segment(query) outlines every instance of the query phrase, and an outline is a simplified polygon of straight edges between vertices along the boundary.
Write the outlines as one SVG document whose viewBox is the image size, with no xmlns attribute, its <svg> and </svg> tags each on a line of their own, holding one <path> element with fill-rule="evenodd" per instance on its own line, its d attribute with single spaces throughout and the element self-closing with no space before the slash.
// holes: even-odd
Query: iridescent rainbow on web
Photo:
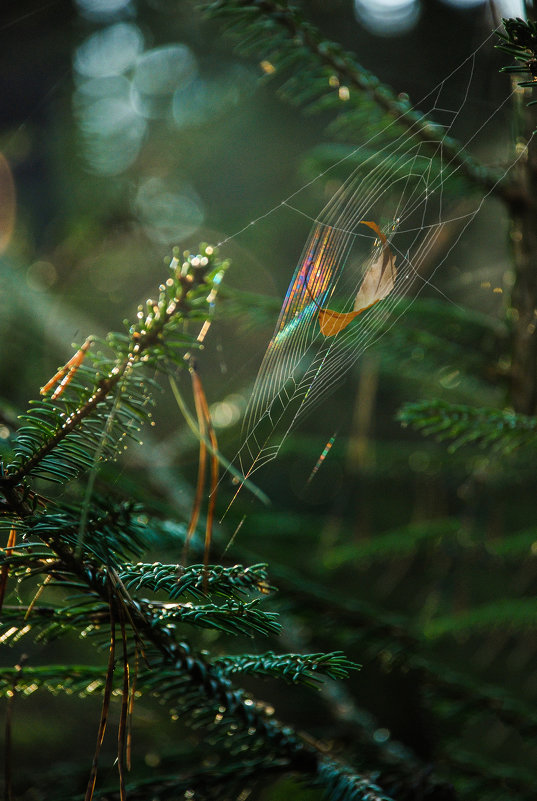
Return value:
<svg viewBox="0 0 537 801">
<path fill-rule="evenodd" d="M 314 233 L 307 252 L 297 268 L 294 278 L 287 291 L 278 322 L 277 331 L 270 345 L 277 345 L 290 337 L 303 320 L 310 317 L 319 310 L 325 295 L 331 284 L 334 272 L 330 256 L 333 250 L 334 229 L 318 226 Z"/>
</svg>

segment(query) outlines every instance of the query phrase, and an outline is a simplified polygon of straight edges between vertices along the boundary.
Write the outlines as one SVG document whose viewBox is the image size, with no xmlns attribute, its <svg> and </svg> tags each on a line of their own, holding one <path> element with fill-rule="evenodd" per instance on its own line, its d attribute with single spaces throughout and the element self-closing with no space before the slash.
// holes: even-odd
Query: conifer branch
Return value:
<svg viewBox="0 0 537 801">
<path fill-rule="evenodd" d="M 515 65 L 503 66 L 500 71 L 511 74 L 527 74 L 531 76 L 530 80 L 520 81 L 519 87 L 535 89 L 537 85 L 537 23 L 531 19 L 526 21 L 520 18 L 503 19 L 505 34 L 498 32 L 498 36 L 504 43 L 495 47 L 511 56 L 519 63 Z M 528 106 L 537 104 L 537 100 L 529 101 Z"/>
<path fill-rule="evenodd" d="M 247 53 L 263 54 L 271 66 L 269 75 L 287 67 L 293 68 L 293 86 L 297 87 L 298 100 L 311 100 L 312 95 L 334 96 L 334 87 L 344 86 L 358 93 L 357 106 L 365 99 L 371 102 L 399 127 L 436 151 L 439 145 L 439 128 L 434 122 L 413 108 L 409 100 L 400 97 L 355 61 L 353 54 L 347 52 L 339 45 L 324 38 L 315 26 L 305 20 L 298 8 L 285 0 L 217 0 L 202 4 L 203 10 L 211 17 L 223 17 L 229 19 L 228 26 L 233 33 L 240 34 L 239 49 Z M 501 199 L 509 206 L 520 206 L 531 202 L 520 186 L 495 171 L 482 166 L 464 150 L 459 142 L 449 137 L 441 137 L 443 158 L 473 184 Z M 301 80 L 297 73 L 308 68 L 308 80 Z M 335 79 L 330 91 L 330 75 Z"/>
<path fill-rule="evenodd" d="M 504 631 L 534 631 L 537 627 L 537 603 L 534 598 L 503 598 L 499 600 L 484 604 L 476 605 L 464 612 L 436 617 L 427 624 L 425 634 L 432 639 L 436 639 L 451 635 L 464 634 L 486 631 L 493 631 L 500 628 Z"/>
<path fill-rule="evenodd" d="M 340 652 L 313 654 L 276 654 L 270 651 L 264 654 L 243 654 L 231 657 L 227 656 L 214 659 L 211 663 L 223 671 L 225 675 L 243 674 L 266 677 L 283 678 L 290 683 L 314 686 L 324 678 L 336 679 L 347 678 L 349 669 L 355 669 L 356 665 L 352 663 Z"/>
<path fill-rule="evenodd" d="M 505 410 L 489 409 L 481 409 L 459 404 L 452 404 L 436 400 L 407 404 L 398 412 L 398 418 L 403 424 L 411 426 L 426 435 L 435 435 L 439 441 L 452 441 L 448 451 L 452 452 L 463 445 L 471 443 L 491 448 L 493 452 L 507 454 L 522 446 L 533 446 L 537 441 L 537 418 Z"/>
<path fill-rule="evenodd" d="M 19 677 L 17 667 L 4 667 L 0 669 L 0 695 L 6 695 L 16 678 L 18 690 L 26 697 L 43 690 L 55 693 L 62 692 L 75 693 L 80 697 L 86 697 L 102 693 L 106 679 L 101 666 L 87 665 L 56 665 L 49 664 L 42 666 L 31 666 L 25 665 L 24 672 Z"/>
<path fill-rule="evenodd" d="M 213 248 L 204 245 L 202 254 L 194 255 L 187 253 L 182 265 L 176 255 L 171 261 L 169 279 L 160 286 L 158 300 L 149 300 L 145 308 L 139 307 L 137 322 L 130 326 L 128 337 L 112 335 L 107 344 L 115 349 L 114 359 L 94 358 L 98 367 L 92 371 L 80 367 L 80 373 L 93 384 L 89 390 L 82 384 L 71 381 L 63 399 L 43 401 L 22 418 L 27 422 L 18 432 L 14 447 L 18 456 L 12 465 L 8 465 L 0 479 L 0 488 L 13 489 L 27 477 L 38 472 L 41 465 L 46 464 L 44 477 L 48 477 L 46 470 L 63 480 L 92 465 L 92 457 L 84 446 L 93 439 L 97 449 L 106 433 L 94 423 L 99 417 L 110 421 L 112 414 L 125 435 L 135 428 L 148 416 L 144 408 L 148 401 L 147 391 L 152 381 L 141 382 L 136 372 L 145 365 L 165 369 L 167 360 L 178 360 L 163 334 L 177 334 L 177 323 L 187 318 L 205 318 L 207 287 L 217 287 L 228 264 L 217 259 Z M 196 341 L 183 336 L 180 340 L 183 351 L 196 346 Z M 82 440 L 69 440 L 72 432 L 83 432 Z M 49 464 L 48 456 L 53 453 L 60 464 Z M 70 389 L 76 395 L 72 401 L 67 395 Z M 105 455 L 115 451 L 112 443 Z M 116 405 L 109 399 L 116 392 Z M 67 440 L 62 452 L 58 448 Z M 65 458 L 62 466 L 60 452 Z"/>
<path fill-rule="evenodd" d="M 348 677 L 350 670 L 354 670 L 358 666 L 351 662 L 340 652 L 313 654 L 276 654 L 270 651 L 264 654 L 257 654 L 219 657 L 209 660 L 210 664 L 228 678 L 234 675 L 251 675 L 272 678 L 283 678 L 291 684 L 303 684 L 314 688 L 326 678 L 337 680 Z M 105 681 L 101 667 L 90 665 L 50 665 L 25 667 L 23 678 L 18 683 L 19 688 L 27 696 L 40 689 L 56 692 L 61 691 L 74 692 L 81 696 L 92 694 L 102 691 Z M 16 676 L 16 668 L 6 667 L 0 669 L 0 695 L 5 694 Z M 51 618 L 60 611 L 51 607 L 39 607 L 38 616 Z M 162 671 L 161 676 L 163 683 L 176 675 L 171 671 Z M 4 627 L 11 626 L 15 620 L 14 609 Z M 146 675 L 142 672 L 138 688 L 143 691 Z"/>
<path fill-rule="evenodd" d="M 467 674 L 449 667 L 445 662 L 428 653 L 427 643 L 422 633 L 408 618 L 357 599 L 345 598 L 296 572 L 273 561 L 271 565 L 271 572 L 276 578 L 280 589 L 294 598 L 314 615 L 327 614 L 332 619 L 337 619 L 340 628 L 354 632 L 356 641 L 364 652 L 375 658 L 386 648 L 393 654 L 392 666 L 400 665 L 404 671 L 414 670 L 421 673 L 426 683 L 436 688 L 436 692 L 458 703 L 463 713 L 477 705 L 482 709 L 489 709 L 501 721 L 527 736 L 534 736 L 537 731 L 537 716 L 527 706 L 516 699 L 511 691 L 499 685 L 483 682 Z"/>
<path fill-rule="evenodd" d="M 118 572 L 120 579 L 130 591 L 131 587 L 137 590 L 144 588 L 157 592 L 165 592 L 172 601 L 183 595 L 199 598 L 212 594 L 225 598 L 238 599 L 252 592 L 259 592 L 266 595 L 276 589 L 270 585 L 267 572 L 267 564 L 258 564 L 247 567 L 236 565 L 225 567 L 218 565 L 212 565 L 207 568 L 203 565 L 191 565 L 178 570 L 178 566 L 156 562 L 151 564 L 142 563 L 122 565 Z"/>
<path fill-rule="evenodd" d="M 65 540 L 66 526 L 60 534 L 53 526 L 39 529 L 48 546 L 59 558 L 54 567 L 54 576 L 63 578 L 67 584 L 90 592 L 91 602 L 61 610 L 41 605 L 32 612 L 33 624 L 42 629 L 42 637 L 59 636 L 75 628 L 99 634 L 109 618 L 111 606 L 120 604 L 132 630 L 143 643 L 149 665 L 139 676 L 139 684 L 180 710 L 185 718 L 193 717 L 197 725 L 226 730 L 232 722 L 242 733 L 250 743 L 254 731 L 262 747 L 291 771 L 315 781 L 331 791 L 340 781 L 350 801 L 391 801 L 375 784 L 328 757 L 315 745 L 302 739 L 292 728 L 273 720 L 263 704 L 256 703 L 242 690 L 235 689 L 223 669 L 199 655 L 195 655 L 188 643 L 176 640 L 176 626 L 158 604 L 132 599 L 112 567 L 106 567 L 87 553 L 82 558 Z M 5 626 L 13 639 L 31 632 L 32 620 L 15 627 L 7 617 L 0 624 Z M 190 605 L 188 614 L 195 620 L 197 611 Z M 24 508 L 18 508 L 18 515 L 28 518 Z M 30 533 L 36 534 L 36 528 L 27 520 Z M 109 596 L 111 586 L 116 588 L 112 602 Z M 211 622 L 219 628 L 224 628 L 217 618 Z M 253 627 L 266 628 L 258 619 Z M 76 530 L 76 521 L 72 521 L 72 538 Z M 21 609 L 17 608 L 16 612 L 19 622 Z M 240 614 L 236 624 L 241 630 Z M 218 607 L 213 607 L 212 614 L 217 614 Z"/>
<path fill-rule="evenodd" d="M 296 604 L 293 614 L 300 616 L 304 609 L 312 613 L 318 622 L 320 615 L 338 621 L 338 630 L 351 633 L 356 645 L 363 650 L 363 656 L 377 660 L 386 648 L 392 655 L 392 668 L 399 666 L 404 673 L 415 671 L 427 687 L 433 688 L 437 697 L 448 699 L 453 708 L 459 708 L 461 720 L 476 706 L 482 710 L 488 710 L 507 726 L 512 727 L 523 736 L 534 737 L 537 732 L 537 717 L 526 704 L 518 700 L 511 690 L 500 685 L 483 681 L 464 672 L 453 668 L 429 652 L 430 643 L 423 631 L 408 617 L 356 598 L 344 598 L 335 590 L 329 588 L 287 566 L 271 560 L 271 575 L 276 579 L 279 589 L 288 597 L 293 598 Z M 460 521 L 447 520 L 431 522 L 431 537 L 452 536 L 460 529 Z M 427 523 L 413 525 L 410 532 L 403 528 L 398 531 L 399 538 L 405 541 L 398 555 L 408 556 L 406 541 L 413 538 L 412 529 L 417 528 L 420 540 L 426 536 Z M 516 553 L 526 553 L 535 539 L 535 531 L 531 529 L 521 534 Z M 501 544 L 487 544 L 487 550 L 500 556 L 509 555 L 511 539 Z M 373 543 L 365 543 L 360 547 L 368 558 L 376 551 Z M 386 559 L 388 548 L 381 541 L 378 552 Z M 256 557 L 243 549 L 239 549 L 243 559 L 250 560 Z M 305 644 L 300 643 L 300 651 Z"/>
<path fill-rule="evenodd" d="M 146 660 L 138 683 L 180 709 L 183 717 L 225 735 L 233 726 L 234 742 L 243 738 L 251 744 L 254 732 L 256 747 L 291 771 L 333 786 L 339 771 L 348 799 L 387 799 L 375 785 L 325 756 L 323 750 L 271 718 L 271 712 L 230 683 L 225 669 L 194 653 L 188 644 L 177 639 L 178 624 L 185 622 L 230 633 L 278 633 L 276 614 L 257 609 L 259 599 L 246 600 L 241 597 L 256 592 L 264 596 L 272 590 L 262 566 L 255 566 L 250 572 L 239 566 L 229 570 L 205 566 L 201 592 L 199 568 L 139 565 L 137 583 L 155 591 L 202 596 L 213 590 L 220 603 L 161 602 L 132 597 L 120 574 L 132 585 L 134 581 L 132 563 L 125 566 L 125 556 L 143 551 L 144 540 L 134 504 L 107 507 L 92 497 L 86 521 L 89 536 L 82 542 L 78 541 L 79 509 L 58 505 L 52 510 L 21 483 L 28 475 L 37 475 L 49 456 L 61 463 L 49 465 L 58 480 L 65 480 L 91 464 L 92 456 L 82 439 L 93 431 L 93 442 L 97 442 L 103 427 L 108 428 L 110 408 L 99 415 L 100 406 L 144 363 L 163 368 L 172 355 L 162 334 L 174 331 L 173 320 L 197 317 L 206 321 L 206 274 L 211 279 L 213 296 L 223 268 L 221 263 L 213 264 L 208 247 L 203 257 L 189 257 L 181 267 L 176 258 L 172 263 L 172 276 L 160 288 L 159 301 L 149 301 L 146 315 L 140 308 L 138 320 L 129 330 L 129 336 L 109 339 L 116 356 L 106 371 L 98 354 L 90 369 L 77 354 L 48 382 L 47 389 L 62 380 L 62 392 L 28 412 L 14 448 L 19 462 L 3 473 L 4 515 L 25 532 L 26 570 L 19 551 L 5 553 L 5 560 L 27 577 L 41 573 L 54 585 L 76 590 L 77 601 L 61 607 L 41 603 L 7 610 L 0 623 L 1 640 L 15 642 L 30 633 L 37 640 L 53 639 L 75 631 L 93 635 L 98 643 L 117 620 L 125 622 Z M 128 421 L 144 419 L 145 395 L 139 403 L 129 398 Z M 67 456 L 61 445 L 77 430 L 81 435 Z M 110 669 L 102 686 L 110 698 L 112 675 Z M 95 761 L 88 791 L 92 795 L 97 770 Z M 327 673 L 344 670 L 338 657 Z M 182 350 L 195 346 L 195 341 L 182 339 Z M 91 360 L 89 343 L 81 353 Z M 84 384 L 89 377 L 95 379 L 89 391 Z M 129 647 L 126 635 L 122 636 L 126 655 Z M 101 734 L 108 715 L 103 711 Z M 87 419 L 93 426 L 92 430 L 82 425 Z"/>
</svg>

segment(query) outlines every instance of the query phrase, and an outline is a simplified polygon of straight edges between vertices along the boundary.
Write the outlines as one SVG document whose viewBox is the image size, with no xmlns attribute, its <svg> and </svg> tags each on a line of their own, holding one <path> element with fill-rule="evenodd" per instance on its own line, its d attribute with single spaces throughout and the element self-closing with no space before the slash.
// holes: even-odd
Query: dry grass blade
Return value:
<svg viewBox="0 0 537 801">
<path fill-rule="evenodd" d="M 52 579 L 52 575 L 50 574 L 45 577 L 45 579 L 38 588 L 33 598 L 28 607 L 23 620 L 27 620 L 30 616 L 36 604 L 44 590 L 47 585 Z"/>
<path fill-rule="evenodd" d="M 196 491 L 191 516 L 187 530 L 183 556 L 183 562 L 186 563 L 188 548 L 192 536 L 195 531 L 199 517 L 205 482 L 207 455 L 207 447 L 205 441 L 207 433 L 205 418 L 196 389 L 196 381 L 197 375 L 192 365 L 190 371 L 191 372 L 194 398 L 198 425 L 200 433 L 199 442 L 199 454 L 198 473 Z"/>
<path fill-rule="evenodd" d="M 217 454 L 218 450 L 218 443 L 211 419 L 208 405 L 201 381 L 194 367 L 192 369 L 192 378 L 196 408 L 198 412 L 198 405 L 204 418 L 204 425 L 208 433 L 209 439 L 211 446 L 211 480 L 206 523 L 204 557 L 204 564 L 207 568 L 209 557 L 210 549 L 212 538 L 212 532 L 219 474 L 219 467 Z"/>
<path fill-rule="evenodd" d="M 109 656 L 101 715 L 98 732 L 96 747 L 85 796 L 84 801 L 90 801 L 92 800 L 96 782 L 98 765 L 98 760 L 107 724 L 110 702 L 113 685 L 113 676 L 115 660 L 115 648 L 116 644 L 115 627 L 115 620 L 112 601 L 110 596 L 110 645 Z"/>
<path fill-rule="evenodd" d="M 13 774 L 12 765 L 12 735 L 13 705 L 17 690 L 17 684 L 22 674 L 22 664 L 26 657 L 23 656 L 20 663 L 15 666 L 17 671 L 13 681 L 12 687 L 8 694 L 5 723 L 4 752 L 4 797 L 5 801 L 12 801 L 13 796 L 12 787 Z"/>
<path fill-rule="evenodd" d="M 120 607 L 119 618 L 121 632 L 123 675 L 122 702 L 118 732 L 118 767 L 119 779 L 120 801 L 126 801 L 125 777 L 126 755 L 127 731 L 127 720 L 130 703 L 129 690 L 129 670 L 127 646 L 127 639 L 124 614 Z"/>
<path fill-rule="evenodd" d="M 0 574 L 0 613 L 2 609 L 9 575 L 9 564 L 3 564 Z M 11 556 L 14 547 L 16 543 L 16 528 L 12 526 L 9 534 L 5 552 L 7 559 Z"/>
<path fill-rule="evenodd" d="M 139 654 L 138 647 L 136 644 L 134 655 L 134 671 L 130 688 L 130 695 L 128 705 L 128 712 L 126 724 L 126 766 L 128 771 L 130 771 L 132 764 L 131 760 L 132 748 L 132 721 L 137 679 L 139 666 Z"/>
</svg>

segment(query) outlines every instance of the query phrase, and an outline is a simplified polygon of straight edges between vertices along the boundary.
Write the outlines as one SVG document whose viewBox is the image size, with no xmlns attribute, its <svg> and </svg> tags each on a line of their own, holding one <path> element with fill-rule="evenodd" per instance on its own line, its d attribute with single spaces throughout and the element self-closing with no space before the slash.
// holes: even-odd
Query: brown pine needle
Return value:
<svg viewBox="0 0 537 801">
<path fill-rule="evenodd" d="M 257 486 L 250 481 L 238 470 L 217 450 L 215 454 L 221 466 L 233 476 L 234 480 L 242 484 L 258 499 L 265 505 L 270 505 L 270 500 Z M 194 419 L 190 414 L 186 405 L 172 376 L 169 376 L 170 385 L 176 401 L 183 415 L 188 426 L 198 440 L 201 434 L 197 425 Z M 205 436 L 205 443 L 209 451 L 212 452 L 212 447 L 208 438 Z"/>
<path fill-rule="evenodd" d="M 204 563 L 207 569 L 212 539 L 212 534 L 219 473 L 219 464 L 217 455 L 218 449 L 218 443 L 211 419 L 208 405 L 201 381 L 193 365 L 191 370 L 196 410 L 200 407 L 203 419 L 204 427 L 207 431 L 211 447 L 211 481 L 206 524 L 204 554 Z M 200 419 L 200 431 L 202 430 Z"/>
<path fill-rule="evenodd" d="M 129 772 L 131 769 L 132 737 L 132 721 L 137 679 L 139 666 L 139 655 L 138 646 L 135 644 L 134 661 L 134 671 L 130 688 L 130 695 L 128 707 L 126 742 L 126 767 Z"/>
<path fill-rule="evenodd" d="M 4 564 L 0 572 L 0 613 L 2 609 L 9 575 L 9 564 Z M 12 526 L 9 534 L 5 552 L 7 559 L 11 556 L 14 547 L 16 543 L 16 528 Z"/>
<path fill-rule="evenodd" d="M 22 665 L 26 658 L 23 656 L 19 664 L 15 666 L 17 672 L 13 680 L 11 689 L 7 694 L 7 704 L 5 722 L 4 747 L 4 797 L 5 801 L 12 801 L 12 777 L 13 773 L 12 766 L 12 735 L 13 707 L 14 701 L 17 691 L 17 684 L 22 675 Z"/>
<path fill-rule="evenodd" d="M 62 394 L 74 376 L 81 364 L 89 348 L 95 339 L 90 335 L 79 349 L 63 367 L 59 369 L 55 375 L 41 388 L 40 393 L 44 395 L 58 382 L 60 382 L 51 396 L 51 400 L 54 400 Z"/>
<path fill-rule="evenodd" d="M 12 728 L 13 706 L 13 701 L 15 694 L 15 688 L 9 692 L 8 696 L 5 720 L 4 755 L 4 801 L 12 801 Z"/>
<path fill-rule="evenodd" d="M 195 371 L 191 368 L 191 373 L 193 386 L 193 390 L 198 426 L 200 431 L 199 446 L 199 456 L 197 486 L 190 521 L 187 530 L 183 554 L 183 561 L 186 565 L 189 544 L 192 536 L 195 531 L 199 517 L 205 483 L 205 479 L 207 455 L 207 447 L 205 443 L 206 431 L 205 418 L 201 407 L 198 393 L 196 392 L 195 375 Z"/>
<path fill-rule="evenodd" d="M 116 643 L 115 628 L 115 621 L 111 594 L 110 590 L 110 625 L 111 629 L 110 636 L 110 648 L 102 708 L 95 751 L 91 770 L 84 801 L 91 801 L 93 797 L 96 782 L 98 765 L 98 760 L 106 728 L 113 685 L 113 676 L 115 660 L 115 647 Z"/>
<path fill-rule="evenodd" d="M 130 700 L 129 695 L 129 670 L 127 646 L 127 639 L 124 615 L 120 607 L 119 619 L 121 632 L 123 675 L 122 702 L 118 732 L 118 767 L 119 779 L 120 801 L 126 801 L 125 774 L 125 757 L 127 737 L 127 720 Z"/>
<path fill-rule="evenodd" d="M 240 530 L 246 519 L 246 515 L 243 515 L 242 519 L 237 526 L 233 534 L 221 555 L 220 559 L 222 560 L 226 553 L 232 546 Z"/>
<path fill-rule="evenodd" d="M 132 629 L 136 644 L 142 657 L 145 661 L 148 667 L 150 667 L 144 652 L 144 646 L 142 638 L 135 624 L 129 609 L 135 607 L 135 603 L 115 569 L 108 567 L 108 576 L 112 584 L 116 591 L 116 599 L 121 605 L 121 611 Z"/>
<path fill-rule="evenodd" d="M 29 618 L 34 608 L 36 603 L 44 590 L 47 584 L 52 580 L 52 576 L 49 573 L 44 580 L 38 588 L 33 598 L 28 607 L 24 617 L 25 622 Z"/>
</svg>

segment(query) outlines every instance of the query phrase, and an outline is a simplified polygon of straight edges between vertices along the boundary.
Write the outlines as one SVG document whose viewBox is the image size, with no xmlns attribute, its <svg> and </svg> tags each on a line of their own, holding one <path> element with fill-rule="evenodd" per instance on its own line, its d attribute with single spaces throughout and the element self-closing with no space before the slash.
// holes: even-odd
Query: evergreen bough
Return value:
<svg viewBox="0 0 537 801">
<path fill-rule="evenodd" d="M 122 704 L 118 744 L 119 797 L 127 797 L 127 723 L 136 692 L 155 696 L 184 721 L 205 730 L 207 738 L 226 754 L 222 769 L 155 778 L 129 787 L 129 798 L 150 792 L 152 798 L 170 798 L 190 787 L 208 798 L 229 798 L 273 773 L 295 773 L 327 790 L 329 797 L 375 801 L 389 797 L 370 780 L 329 757 L 321 748 L 273 718 L 273 711 L 231 683 L 231 677 L 248 674 L 315 686 L 322 678 L 339 679 L 358 667 L 339 652 L 323 654 L 238 654 L 209 656 L 187 641 L 188 626 L 250 637 L 274 635 L 280 631 L 277 613 L 264 610 L 260 604 L 273 590 L 265 565 L 191 565 L 135 562 L 154 542 L 148 517 L 137 503 L 107 498 L 86 490 L 80 504 L 49 500 L 45 495 L 47 483 L 66 486 L 75 479 L 94 474 L 105 460 L 114 460 L 127 439 L 136 440 L 141 427 L 149 421 L 157 371 L 165 373 L 186 366 L 185 358 L 200 344 L 196 336 L 187 332 L 187 323 L 201 325 L 211 319 L 207 296 L 215 292 L 229 263 L 220 261 L 213 247 L 202 245 L 199 253 L 173 257 L 167 279 L 160 285 L 157 298 L 139 307 L 137 318 L 124 335 L 112 334 L 92 348 L 59 395 L 32 403 L 2 460 L 0 525 L 11 537 L 0 561 L 3 588 L 16 580 L 37 583 L 38 590 L 31 604 L 4 605 L 0 619 L 0 642 L 14 645 L 29 637 L 42 644 L 74 633 L 110 650 L 109 668 L 77 665 L 18 666 L 0 670 L 0 689 L 9 698 L 42 690 L 90 695 L 101 692 L 104 699 L 98 741 L 86 797 L 96 792 L 98 758 L 112 696 L 118 689 L 116 661 L 123 666 L 119 689 Z M 65 600 L 51 603 L 45 600 L 49 591 L 60 590 Z"/>
</svg>

